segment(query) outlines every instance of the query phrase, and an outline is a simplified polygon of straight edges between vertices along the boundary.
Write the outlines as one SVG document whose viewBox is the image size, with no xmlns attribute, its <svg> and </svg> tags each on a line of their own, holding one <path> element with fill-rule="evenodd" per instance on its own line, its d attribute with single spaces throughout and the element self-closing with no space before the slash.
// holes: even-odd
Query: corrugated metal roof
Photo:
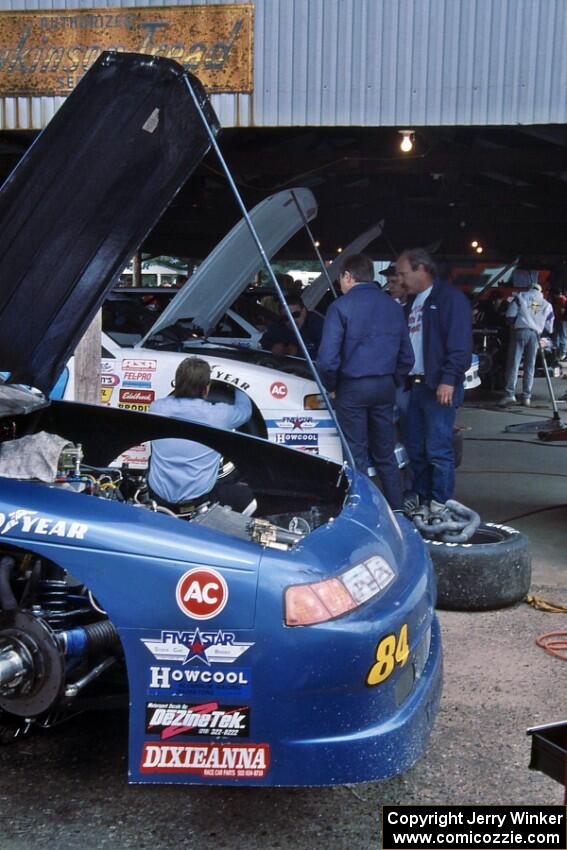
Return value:
<svg viewBox="0 0 567 850">
<path fill-rule="evenodd" d="M 491 125 L 567 123 L 567 9 L 565 0 L 256 0 L 254 32 L 254 95 L 213 95 L 212 101 L 223 126 L 291 126 L 296 125 L 423 126 L 487 124 Z M 43 127 L 59 106 L 61 98 L 5 98 L 0 108 L 0 129 Z M 143 0 L 0 0 L 2 11 L 206 4 L 214 0 L 169 0 L 165 2 Z"/>
</svg>

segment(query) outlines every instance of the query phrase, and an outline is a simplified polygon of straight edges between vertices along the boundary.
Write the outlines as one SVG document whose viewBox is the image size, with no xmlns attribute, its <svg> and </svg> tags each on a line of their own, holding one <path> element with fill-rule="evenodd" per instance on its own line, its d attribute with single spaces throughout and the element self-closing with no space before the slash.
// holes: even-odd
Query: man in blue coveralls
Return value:
<svg viewBox="0 0 567 850">
<path fill-rule="evenodd" d="M 386 499 L 393 510 L 402 508 L 402 483 L 395 456 L 395 431 L 393 411 L 396 388 L 406 377 L 414 361 L 402 307 L 372 282 L 374 274 L 372 261 L 361 253 L 344 258 L 340 279 L 340 285 L 343 296 L 332 303 L 327 312 L 317 362 L 322 381 L 328 390 L 336 392 L 336 410 L 339 423 L 348 442 L 358 469 L 366 474 L 370 454 L 374 461 Z"/>
<path fill-rule="evenodd" d="M 418 248 L 404 251 L 395 263 L 398 274 L 414 298 L 409 316 L 409 330 L 415 361 L 408 378 L 410 392 L 406 428 L 406 446 L 414 474 L 414 487 L 420 503 L 428 506 L 431 514 L 442 513 L 447 500 L 453 496 L 455 481 L 455 467 L 452 441 L 456 412 L 464 397 L 464 376 L 471 363 L 472 351 L 472 315 L 470 303 L 463 293 L 438 279 L 435 264 L 425 250 Z"/>
<path fill-rule="evenodd" d="M 176 438 L 165 438 L 152 441 L 152 452 L 148 480 L 151 496 L 161 504 L 177 512 L 182 512 L 205 501 L 218 501 L 244 513 L 251 513 L 255 506 L 252 492 L 246 484 L 217 482 L 221 457 L 217 451 L 195 441 Z M 225 429 L 235 429 L 247 421 L 253 412 L 250 400 L 241 390 L 235 388 L 235 399 L 233 404 L 223 402 L 214 404 L 207 400 L 211 378 L 210 365 L 198 357 L 188 357 L 179 364 L 175 374 L 174 389 L 171 395 L 153 402 L 149 412 Z"/>
</svg>

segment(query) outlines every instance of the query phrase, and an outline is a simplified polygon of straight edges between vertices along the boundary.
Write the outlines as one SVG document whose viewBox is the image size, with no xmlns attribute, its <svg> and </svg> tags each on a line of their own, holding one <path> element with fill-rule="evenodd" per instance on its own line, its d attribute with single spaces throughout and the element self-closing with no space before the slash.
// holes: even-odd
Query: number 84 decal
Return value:
<svg viewBox="0 0 567 850">
<path fill-rule="evenodd" d="M 380 640 L 377 645 L 375 655 L 376 660 L 368 672 L 365 683 L 372 686 L 380 684 L 386 680 L 392 673 L 397 665 L 403 667 L 407 661 L 410 653 L 408 641 L 408 627 L 405 623 L 401 628 L 399 634 L 390 634 Z"/>
</svg>

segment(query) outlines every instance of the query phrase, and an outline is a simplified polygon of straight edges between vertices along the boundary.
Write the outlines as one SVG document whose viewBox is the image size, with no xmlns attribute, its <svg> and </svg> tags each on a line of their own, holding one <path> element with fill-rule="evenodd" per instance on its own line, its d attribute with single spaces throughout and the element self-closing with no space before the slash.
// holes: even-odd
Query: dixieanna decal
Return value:
<svg viewBox="0 0 567 850">
<path fill-rule="evenodd" d="M 145 742 L 143 749 L 140 769 L 142 773 L 158 772 L 163 773 L 191 773 L 206 777 L 257 778 L 264 777 L 269 767 L 270 755 L 268 744 L 184 744 L 176 745 Z"/>
</svg>

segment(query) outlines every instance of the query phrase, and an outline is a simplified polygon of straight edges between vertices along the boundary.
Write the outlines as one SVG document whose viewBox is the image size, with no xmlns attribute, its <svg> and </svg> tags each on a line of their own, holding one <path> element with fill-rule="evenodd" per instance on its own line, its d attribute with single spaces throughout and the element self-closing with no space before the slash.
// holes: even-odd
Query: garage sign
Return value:
<svg viewBox="0 0 567 850">
<path fill-rule="evenodd" d="M 65 96 L 71 92 L 83 75 L 103 51 L 112 50 L 162 56 L 177 61 L 198 77 L 209 92 L 252 92 L 253 18 L 254 5 L 250 4 L 176 6 L 175 7 L 62 9 L 56 11 L 0 12 L 0 96 L 31 95 Z"/>
</svg>

